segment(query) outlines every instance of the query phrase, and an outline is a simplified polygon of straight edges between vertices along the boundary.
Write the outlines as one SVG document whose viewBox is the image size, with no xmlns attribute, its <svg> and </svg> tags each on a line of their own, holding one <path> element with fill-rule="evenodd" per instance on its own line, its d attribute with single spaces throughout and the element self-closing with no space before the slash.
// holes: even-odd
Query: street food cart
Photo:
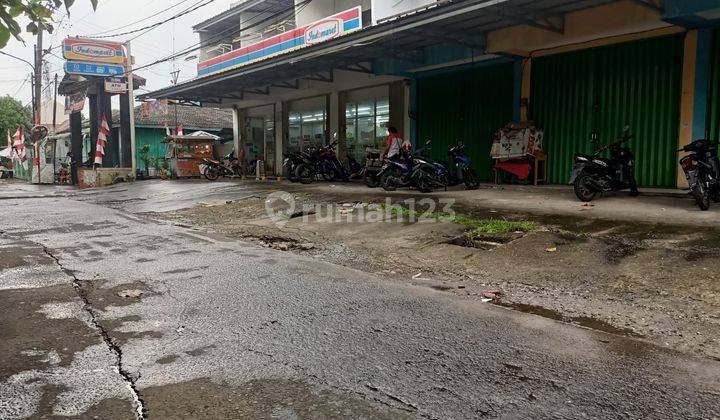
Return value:
<svg viewBox="0 0 720 420">
<path fill-rule="evenodd" d="M 164 141 L 168 146 L 166 157 L 168 160 L 169 166 L 172 176 L 176 178 L 185 177 L 200 177 L 200 173 L 199 168 L 202 163 L 204 158 L 213 159 L 213 144 L 218 137 L 206 133 L 202 134 L 194 134 L 179 136 L 167 136 Z"/>
</svg>

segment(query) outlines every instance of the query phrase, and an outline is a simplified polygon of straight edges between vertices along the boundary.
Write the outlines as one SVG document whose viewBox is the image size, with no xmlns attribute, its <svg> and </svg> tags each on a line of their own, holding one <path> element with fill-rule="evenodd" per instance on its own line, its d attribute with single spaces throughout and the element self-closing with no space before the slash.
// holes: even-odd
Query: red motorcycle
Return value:
<svg viewBox="0 0 720 420">
<path fill-rule="evenodd" d="M 218 160 L 203 158 L 203 163 L 200 168 L 200 171 L 207 180 L 213 181 L 217 180 L 220 176 L 227 177 L 233 177 L 242 175 L 242 170 L 239 159 L 235 156 L 235 152 L 233 151 L 222 160 L 227 160 L 227 164 L 220 160 Z"/>
</svg>

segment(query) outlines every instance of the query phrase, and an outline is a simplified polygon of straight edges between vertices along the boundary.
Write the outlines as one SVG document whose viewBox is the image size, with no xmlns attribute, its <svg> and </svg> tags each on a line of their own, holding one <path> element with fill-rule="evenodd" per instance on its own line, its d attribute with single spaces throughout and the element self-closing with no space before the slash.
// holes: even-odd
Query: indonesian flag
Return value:
<svg viewBox="0 0 720 420">
<path fill-rule="evenodd" d="M 181 123 L 177 128 L 177 135 L 179 136 L 183 136 L 184 134 L 184 127 Z"/>
<path fill-rule="evenodd" d="M 110 134 L 109 125 L 108 125 L 106 116 L 102 114 L 98 135 L 95 155 L 94 164 L 102 166 L 104 155 L 105 157 L 105 149 L 107 145 L 107 139 Z"/>
<path fill-rule="evenodd" d="M 27 160 L 27 156 L 24 143 L 24 127 L 19 127 L 13 137 L 13 158 L 19 159 L 23 168 L 26 169 L 28 168 Z"/>
<path fill-rule="evenodd" d="M 171 136 L 171 133 L 169 128 L 169 124 L 167 120 L 165 121 L 164 122 L 164 126 L 166 134 L 166 136 Z"/>
</svg>

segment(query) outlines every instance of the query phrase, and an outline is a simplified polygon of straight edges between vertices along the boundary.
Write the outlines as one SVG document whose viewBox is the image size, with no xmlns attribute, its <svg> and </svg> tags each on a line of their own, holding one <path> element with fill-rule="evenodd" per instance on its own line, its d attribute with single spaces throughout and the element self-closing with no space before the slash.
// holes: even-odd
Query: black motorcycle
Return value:
<svg viewBox="0 0 720 420">
<path fill-rule="evenodd" d="M 309 158 L 309 154 L 306 152 L 297 152 L 295 153 L 283 153 L 284 158 L 283 165 L 283 172 L 288 180 L 292 182 L 298 182 L 298 179 L 296 175 L 296 170 L 299 165 Z"/>
<path fill-rule="evenodd" d="M 366 159 L 365 164 L 361 172 L 361 175 L 365 182 L 366 186 L 373 188 L 380 186 L 380 180 L 378 175 L 383 167 L 383 162 L 380 158 L 380 151 L 376 149 L 367 148 L 365 152 Z"/>
<path fill-rule="evenodd" d="M 570 182 L 574 187 L 575 194 L 582 202 L 591 202 L 597 193 L 630 189 L 631 195 L 635 196 L 639 194 L 635 177 L 633 172 L 634 166 L 634 156 L 631 150 L 623 145 L 633 137 L 629 133 L 629 127 L 625 127 L 622 137 L 611 143 L 606 145 L 595 151 L 593 155 L 579 154 L 574 155 L 574 167 Z M 610 158 L 603 158 L 599 156 L 609 150 Z"/>
<path fill-rule="evenodd" d="M 710 206 L 710 199 L 716 202 L 720 202 L 720 164 L 718 157 L 717 144 L 713 144 L 708 140 L 696 140 L 677 151 L 689 153 L 680 160 L 680 164 L 686 176 L 692 194 L 701 210 L 708 210 Z"/>
<path fill-rule="evenodd" d="M 347 181 L 349 177 L 347 172 L 338 159 L 335 150 L 337 143 L 335 139 L 332 143 L 319 149 L 313 153 L 303 156 L 303 162 L 299 164 L 295 170 L 295 174 L 299 181 L 304 184 L 308 184 L 314 181 L 320 176 L 327 181 L 333 181 L 337 179 Z"/>
<path fill-rule="evenodd" d="M 466 189 L 471 190 L 478 189 L 480 183 L 479 178 L 472 166 L 472 162 L 469 156 L 464 152 L 465 146 L 462 141 L 458 141 L 457 145 L 449 149 L 448 153 L 451 159 L 453 171 L 450 174 L 450 185 L 457 185 L 461 183 L 465 183 Z"/>
</svg>

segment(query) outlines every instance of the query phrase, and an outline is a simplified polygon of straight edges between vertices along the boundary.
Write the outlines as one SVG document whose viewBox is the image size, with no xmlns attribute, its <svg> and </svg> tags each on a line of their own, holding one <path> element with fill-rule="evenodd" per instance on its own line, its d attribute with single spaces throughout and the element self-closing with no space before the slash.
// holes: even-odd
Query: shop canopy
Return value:
<svg viewBox="0 0 720 420">
<path fill-rule="evenodd" d="M 414 67 L 424 67 L 423 54 L 427 48 L 444 44 L 451 44 L 469 48 L 481 55 L 485 53 L 484 33 L 491 31 L 521 24 L 528 25 L 559 33 L 564 32 L 564 16 L 571 12 L 614 2 L 615 0 L 448 0 L 435 3 L 431 6 L 386 20 L 357 32 L 250 64 L 222 71 L 142 95 L 139 99 L 173 99 L 192 104 L 206 103 L 213 104 L 243 100 L 245 94 L 268 95 L 271 87 L 298 88 L 299 79 L 318 80 L 332 82 L 334 69 L 374 73 L 373 64 L 377 59 L 393 60 L 405 63 L 415 63 Z M 653 0 L 635 0 L 634 2 L 656 8 Z"/>
</svg>

